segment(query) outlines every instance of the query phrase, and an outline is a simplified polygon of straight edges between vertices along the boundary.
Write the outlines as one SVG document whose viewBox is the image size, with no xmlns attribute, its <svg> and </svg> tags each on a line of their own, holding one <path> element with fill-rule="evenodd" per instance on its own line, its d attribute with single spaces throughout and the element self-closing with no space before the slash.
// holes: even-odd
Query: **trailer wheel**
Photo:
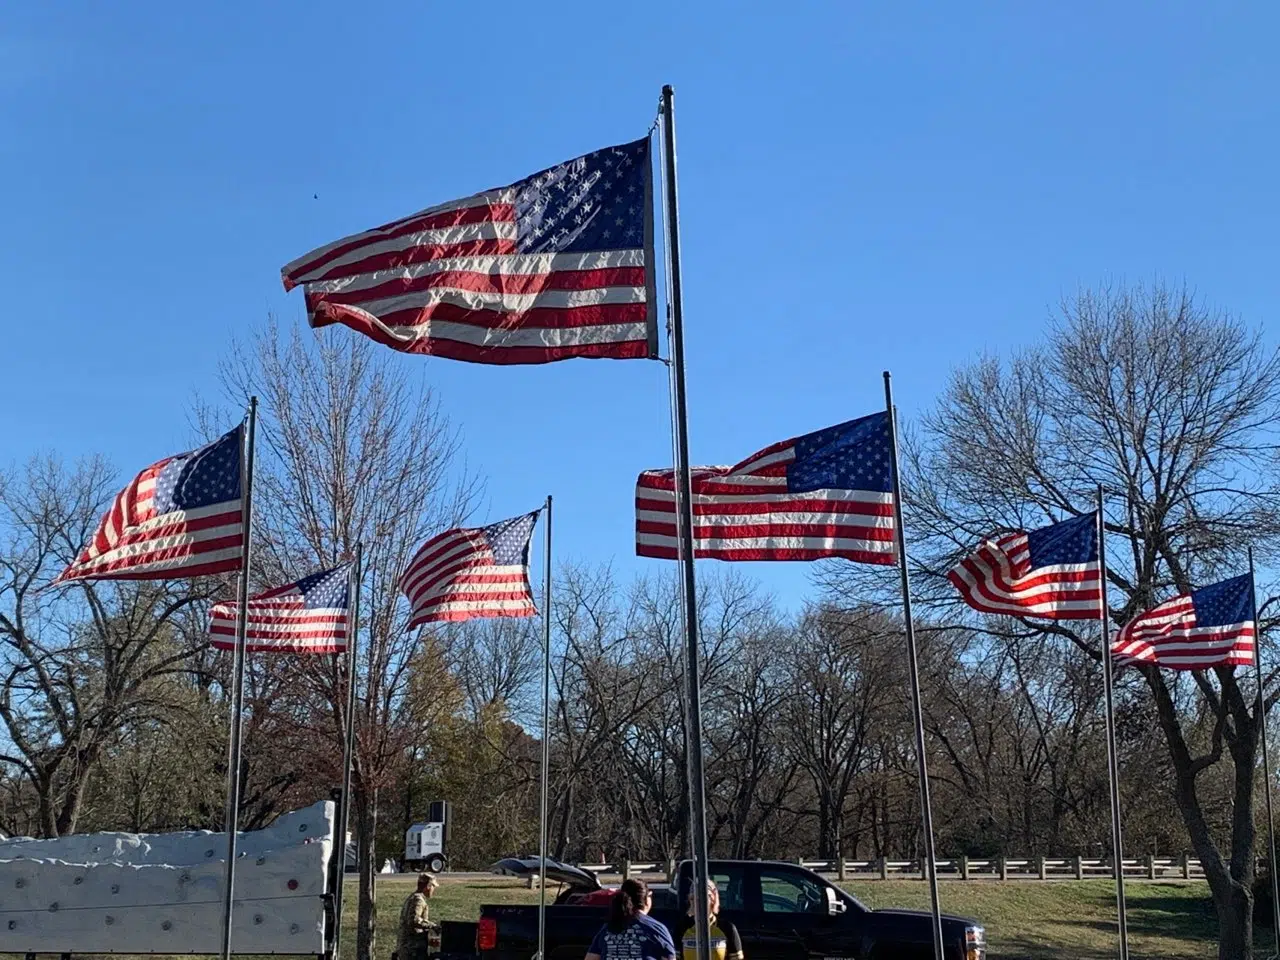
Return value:
<svg viewBox="0 0 1280 960">
<path fill-rule="evenodd" d="M 432 873 L 439 873 L 443 871 L 445 867 L 445 860 L 439 853 L 431 856 L 427 862 L 428 868 Z"/>
</svg>

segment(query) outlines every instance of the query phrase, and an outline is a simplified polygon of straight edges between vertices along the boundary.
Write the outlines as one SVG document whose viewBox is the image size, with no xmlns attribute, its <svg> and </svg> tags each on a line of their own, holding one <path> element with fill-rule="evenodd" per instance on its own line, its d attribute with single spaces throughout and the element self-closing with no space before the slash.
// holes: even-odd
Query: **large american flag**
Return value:
<svg viewBox="0 0 1280 960">
<path fill-rule="evenodd" d="M 249 597 L 246 614 L 246 650 L 257 652 L 332 653 L 344 651 L 347 647 L 350 564 L 315 573 L 293 583 Z M 212 645 L 220 649 L 234 649 L 239 603 L 225 602 L 213 606 L 209 629 Z"/>
<path fill-rule="evenodd" d="M 1252 577 L 1243 575 L 1178 596 L 1143 613 L 1122 628 L 1112 645 L 1112 655 L 1117 665 L 1148 663 L 1179 670 L 1194 670 L 1220 666 L 1253 664 L 1255 648 L 1255 618 Z"/>
<path fill-rule="evenodd" d="M 242 523 L 242 427 L 238 427 L 216 441 L 197 450 L 166 458 L 142 470 L 115 498 L 89 543 L 53 583 L 82 579 L 154 579 L 195 576 L 239 569 L 242 563 L 245 537 Z"/>
<path fill-rule="evenodd" d="M 888 414 L 879 413 L 768 446 L 734 466 L 695 467 L 691 469 L 694 556 L 732 561 L 799 560 L 840 557 L 863 563 L 894 564 L 896 559 Z M 678 559 L 674 470 L 649 470 L 639 474 L 636 493 L 636 543 L 638 556 Z"/>
<path fill-rule="evenodd" d="M 987 541 L 946 575 L 970 607 L 989 613 L 1060 620 L 1098 618 L 1102 601 L 1101 571 L 1098 556 L 1096 511 L 1034 530 L 1007 533 Z"/>
<path fill-rule="evenodd" d="M 486 617 L 526 617 L 536 615 L 528 575 L 529 544 L 540 510 L 481 528 L 455 528 L 428 540 L 418 551 L 401 577 L 400 586 L 412 605 L 410 628 L 435 621 L 458 621 Z"/>
<path fill-rule="evenodd" d="M 599 150 L 557 165 L 512 184 L 441 205 L 320 247 L 281 269 L 286 290 L 302 284 L 312 327 L 341 323 L 397 350 L 483 363 L 542 363 L 574 357 L 643 358 L 656 356 L 650 142 L 647 138 Z"/>
</svg>

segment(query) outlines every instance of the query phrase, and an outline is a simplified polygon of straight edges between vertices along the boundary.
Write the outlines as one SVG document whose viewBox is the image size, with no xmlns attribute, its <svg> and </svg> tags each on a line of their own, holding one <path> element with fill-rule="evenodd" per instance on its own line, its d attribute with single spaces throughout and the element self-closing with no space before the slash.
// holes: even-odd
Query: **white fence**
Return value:
<svg viewBox="0 0 1280 960">
<path fill-rule="evenodd" d="M 1043 880 L 1109 878 L 1113 875 L 1110 858 L 1010 858 L 974 859 L 962 858 L 935 860 L 939 880 Z M 918 860 L 845 860 L 842 865 L 839 861 L 800 859 L 797 864 L 821 874 L 851 880 L 923 879 L 922 862 Z M 1160 857 L 1124 858 L 1123 871 L 1126 879 L 1143 880 L 1204 879 L 1204 872 L 1198 859 L 1184 855 L 1180 857 Z M 624 861 L 617 864 L 577 864 L 580 868 L 600 876 L 635 876 L 673 878 L 675 861 Z"/>
</svg>

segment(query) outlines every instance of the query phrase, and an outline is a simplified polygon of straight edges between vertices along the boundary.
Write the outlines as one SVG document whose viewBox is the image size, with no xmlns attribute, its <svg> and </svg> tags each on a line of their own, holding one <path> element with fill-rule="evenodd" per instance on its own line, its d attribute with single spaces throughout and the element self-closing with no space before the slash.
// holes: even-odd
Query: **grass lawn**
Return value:
<svg viewBox="0 0 1280 960">
<path fill-rule="evenodd" d="M 944 912 L 975 917 L 986 925 L 991 960 L 1043 960 L 1063 958 L 1102 960 L 1116 956 L 1114 892 L 1109 880 L 1077 881 L 988 881 L 944 882 L 940 888 Z M 1216 957 L 1216 921 L 1204 882 L 1136 882 L 1127 885 L 1131 956 L 1136 960 L 1177 960 Z M 447 875 L 432 901 L 433 920 L 475 920 L 484 903 L 535 903 L 537 894 L 513 879 L 499 878 L 450 880 Z M 870 907 L 928 908 L 928 889 L 920 880 L 847 882 L 847 889 Z M 400 905 L 413 889 L 412 876 L 379 878 L 377 960 L 386 960 L 392 951 Z M 343 959 L 354 959 L 355 884 L 349 881 L 344 906 Z M 1269 956 L 1272 935 L 1268 928 L 1258 935 L 1258 958 Z M 20 960 L 20 955 L 0 954 Z"/>
<path fill-rule="evenodd" d="M 1005 960 L 1052 958 L 1113 958 L 1118 955 L 1114 886 L 1107 880 L 1076 881 L 944 882 L 939 889 L 943 912 L 978 918 L 987 929 L 990 957 Z M 1131 958 L 1157 960 L 1217 957 L 1216 919 L 1205 883 L 1197 882 L 1144 882 L 1125 885 Z M 872 881 L 846 884 L 849 891 L 871 907 L 899 906 L 929 909 L 928 887 L 920 881 Z M 1269 929 L 1256 939 L 1260 948 L 1271 940 Z"/>
<path fill-rule="evenodd" d="M 944 912 L 975 917 L 987 926 L 990 957 L 994 960 L 1037 960 L 1064 957 L 1105 960 L 1116 956 L 1114 888 L 1108 880 L 1075 881 L 944 882 L 940 890 Z M 1136 960 L 1172 960 L 1216 958 L 1216 920 L 1204 882 L 1135 882 L 1126 886 L 1131 956 Z M 509 880 L 445 881 L 433 899 L 432 918 L 474 920 L 482 902 L 535 902 L 537 894 Z M 920 881 L 870 881 L 846 883 L 847 889 L 870 907 L 929 908 L 928 887 Z M 412 889 L 411 878 L 388 878 L 379 882 L 379 955 L 389 955 L 399 905 Z M 1267 956 L 1271 942 L 1269 929 L 1258 936 L 1258 957 Z M 344 958 L 354 945 L 344 937 Z M 354 910 L 353 892 L 344 905 Z"/>
</svg>

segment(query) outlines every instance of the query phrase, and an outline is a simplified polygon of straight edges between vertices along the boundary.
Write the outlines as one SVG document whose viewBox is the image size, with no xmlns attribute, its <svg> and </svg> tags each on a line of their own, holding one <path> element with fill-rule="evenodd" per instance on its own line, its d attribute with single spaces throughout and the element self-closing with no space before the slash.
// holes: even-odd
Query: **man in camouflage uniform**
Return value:
<svg viewBox="0 0 1280 960">
<path fill-rule="evenodd" d="M 396 955 L 396 960 L 425 960 L 429 945 L 429 933 L 437 927 L 430 921 L 428 902 L 438 885 L 437 879 L 430 872 L 419 875 L 416 890 L 405 902 L 401 910 Z"/>
</svg>

